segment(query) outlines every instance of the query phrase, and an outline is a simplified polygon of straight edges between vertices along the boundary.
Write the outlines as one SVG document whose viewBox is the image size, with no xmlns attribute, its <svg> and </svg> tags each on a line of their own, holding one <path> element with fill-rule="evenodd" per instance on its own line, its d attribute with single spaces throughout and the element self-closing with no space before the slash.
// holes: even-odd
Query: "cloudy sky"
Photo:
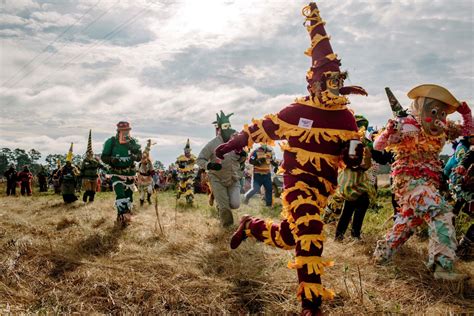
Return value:
<svg viewBox="0 0 474 316">
<path fill-rule="evenodd" d="M 305 75 L 311 60 L 302 53 L 309 45 L 309 37 L 302 23 L 301 8 L 308 2 L 299 0 L 128 0 L 0 0 L 0 147 L 34 148 L 44 153 L 66 153 L 70 141 L 75 143 L 76 154 L 85 152 L 88 130 L 92 127 L 95 152 L 100 152 L 104 140 L 114 134 L 116 123 L 120 120 L 129 120 L 133 128 L 132 133 L 144 144 L 148 137 L 157 142 L 152 151 L 153 157 L 169 164 L 181 151 L 188 136 L 196 154 L 214 134 L 213 122 L 216 111 L 234 112 L 232 124 L 238 130 L 253 117 L 258 118 L 267 113 L 276 112 L 306 92 Z M 372 125 L 381 126 L 391 116 L 383 88 L 389 86 L 403 104 L 408 105 L 406 93 L 413 86 L 423 83 L 436 83 L 447 87 L 461 100 L 473 104 L 474 49 L 473 0 L 350 0 L 340 1 L 322 0 L 318 2 L 334 50 L 342 60 L 343 69 L 349 72 L 348 85 L 362 85 L 368 92 L 370 97 L 351 97 L 351 107 L 358 113 L 366 114 Z"/>
</svg>

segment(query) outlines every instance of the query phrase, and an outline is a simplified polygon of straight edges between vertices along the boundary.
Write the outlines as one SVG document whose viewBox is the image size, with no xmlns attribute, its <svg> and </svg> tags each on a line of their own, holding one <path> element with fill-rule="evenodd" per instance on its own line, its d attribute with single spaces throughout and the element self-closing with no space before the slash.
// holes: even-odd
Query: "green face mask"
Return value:
<svg viewBox="0 0 474 316">
<path fill-rule="evenodd" d="M 220 134 L 223 139 L 224 142 L 226 142 L 230 140 L 230 139 L 236 132 L 235 130 L 231 128 L 226 128 L 228 129 L 222 129 L 220 130 Z"/>
</svg>

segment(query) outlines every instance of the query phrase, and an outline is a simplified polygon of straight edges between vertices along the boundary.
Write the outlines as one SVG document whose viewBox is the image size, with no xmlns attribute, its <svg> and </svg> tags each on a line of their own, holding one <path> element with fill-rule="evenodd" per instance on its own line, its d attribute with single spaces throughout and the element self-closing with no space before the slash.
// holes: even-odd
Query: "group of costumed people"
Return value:
<svg viewBox="0 0 474 316">
<path fill-rule="evenodd" d="M 455 234 L 453 216 L 463 211 L 472 215 L 473 185 L 473 156 L 471 148 L 474 143 L 472 115 L 468 104 L 459 101 L 446 89 L 438 85 L 424 84 L 415 87 L 407 93 L 412 102 L 409 109 L 404 109 L 390 91 L 386 89 L 393 116 L 379 133 L 366 137 L 369 124 L 367 118 L 349 109 L 348 94 L 368 95 L 362 87 L 343 85 L 348 73 L 341 71 L 341 61 L 333 51 L 317 6 L 313 1 L 302 11 L 312 44 L 304 53 L 311 58 L 311 65 L 306 75 L 308 95 L 297 99 L 277 113 L 253 120 L 239 132 L 233 129 L 229 119 L 232 114 L 218 113 L 215 123 L 215 137 L 204 146 L 197 158 L 192 154 L 189 138 L 184 148 L 184 153 L 177 158 L 178 173 L 177 200 L 183 197 L 189 205 L 194 202 L 193 181 L 196 166 L 207 173 L 212 200 L 216 205 L 221 225 L 225 228 L 234 228 L 230 241 L 230 249 L 237 249 L 245 240 L 252 239 L 280 249 L 294 251 L 295 257 L 287 266 L 297 272 L 298 281 L 297 298 L 301 301 L 302 315 L 320 315 L 322 300 L 334 298 L 334 292 L 323 286 L 321 278 L 326 269 L 335 263 L 322 257 L 325 240 L 324 224 L 335 213 L 340 213 L 334 238 L 341 242 L 352 220 L 351 234 L 353 238 L 360 238 L 362 225 L 367 209 L 376 202 L 376 180 L 372 173 L 374 164 L 391 162 L 392 200 L 395 211 L 393 226 L 377 243 L 373 253 L 374 263 L 381 264 L 389 262 L 398 249 L 412 236 L 418 227 L 426 222 L 429 227 L 428 267 L 432 269 L 434 278 L 445 280 L 463 280 L 466 276 L 455 269 L 456 254 L 471 252 L 474 239 L 474 229 L 471 225 L 458 248 Z M 128 122 L 122 121 L 117 124 L 117 134 L 106 140 L 100 159 L 107 167 L 116 197 L 117 221 L 125 225 L 130 223 L 136 182 L 140 193 L 140 204 L 150 203 L 153 190 L 153 166 L 150 155 L 151 143 L 150 139 L 143 153 L 138 141 L 130 135 L 131 126 Z M 244 196 L 243 202 L 248 203 L 250 198 L 264 187 L 266 207 L 273 205 L 271 174 L 277 171 L 283 174 L 282 209 L 282 222 L 275 222 L 244 214 L 235 228 L 232 210 L 240 207 L 241 180 L 247 159 L 253 166 L 253 186 Z M 96 189 L 98 169 L 104 166 L 93 156 L 90 132 L 86 157 L 80 169 L 72 165 L 72 144 L 64 167 L 59 170 L 59 180 L 65 203 L 75 201 L 75 177 L 82 176 L 85 200 L 93 201 Z M 445 143 L 463 137 L 454 154 L 444 169 L 439 157 Z M 450 180 L 450 188 L 456 198 L 454 209 L 440 189 L 444 173 Z M 282 141 L 283 160 L 279 164 L 271 147 L 276 141 Z M 462 116 L 462 124 L 447 120 L 447 116 L 456 112 Z M 248 152 L 255 144 L 257 148 L 248 156 Z"/>
</svg>

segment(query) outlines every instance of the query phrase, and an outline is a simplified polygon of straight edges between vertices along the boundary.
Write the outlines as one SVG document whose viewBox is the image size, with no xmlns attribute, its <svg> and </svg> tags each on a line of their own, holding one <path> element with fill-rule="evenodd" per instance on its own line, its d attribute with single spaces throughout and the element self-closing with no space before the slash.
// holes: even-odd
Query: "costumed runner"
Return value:
<svg viewBox="0 0 474 316">
<path fill-rule="evenodd" d="M 197 159 L 197 163 L 201 169 L 207 170 L 213 196 L 218 211 L 221 224 L 224 227 L 229 227 L 234 223 L 232 209 L 238 209 L 240 206 L 240 179 L 242 175 L 241 168 L 241 164 L 246 158 L 246 152 L 242 150 L 231 153 L 222 158 L 217 158 L 215 151 L 218 146 L 228 141 L 232 135 L 236 132 L 231 126 L 229 118 L 233 113 L 227 115 L 221 110 L 220 114 L 216 113 L 217 119 L 217 134 L 201 151 Z"/>
<path fill-rule="evenodd" d="M 335 294 L 321 285 L 321 277 L 325 268 L 334 264 L 330 260 L 321 259 L 324 240 L 322 214 L 327 202 L 328 196 L 334 192 L 337 184 L 337 173 L 339 164 L 342 158 L 348 166 L 358 165 L 361 160 L 362 149 L 354 116 L 347 106 L 349 100 L 344 95 L 356 93 L 366 95 L 364 88 L 342 85 L 348 73 L 340 71 L 340 61 L 334 53 L 324 27 L 325 23 L 320 16 L 316 4 L 312 2 L 301 11 L 306 19 L 305 24 L 311 38 L 311 47 L 304 53 L 312 58 L 312 63 L 307 75 L 309 95 L 298 99 L 292 104 L 282 109 L 279 113 L 267 115 L 264 119 L 256 120 L 229 141 L 216 149 L 216 157 L 222 157 L 228 152 L 239 151 L 246 146 L 250 147 L 255 143 L 264 143 L 272 145 L 274 140 L 287 140 L 281 147 L 284 153 L 281 167 L 283 171 L 282 214 L 283 222 L 275 223 L 248 216 L 243 217 L 238 228 L 231 239 L 231 248 L 236 249 L 245 238 L 252 237 L 259 241 L 278 248 L 295 250 L 296 259 L 288 264 L 289 268 L 297 270 L 299 286 L 297 296 L 302 302 L 302 315 L 318 315 L 322 299 L 331 299 Z"/>
<path fill-rule="evenodd" d="M 245 194 L 244 204 L 248 204 L 250 199 L 257 193 L 259 193 L 262 186 L 264 187 L 265 191 L 265 201 L 267 207 L 271 207 L 273 199 L 272 172 L 272 168 L 276 174 L 278 167 L 278 162 L 277 162 L 273 151 L 271 147 L 265 144 L 263 144 L 252 152 L 249 159 L 249 163 L 253 165 L 253 180 L 251 189 Z"/>
<path fill-rule="evenodd" d="M 440 176 L 442 172 L 442 166 L 439 155 L 447 139 L 454 139 L 462 135 L 469 135 L 472 131 L 472 121 L 471 110 L 465 102 L 461 103 L 446 89 L 440 86 L 432 84 L 424 84 L 414 88 L 408 92 L 408 97 L 413 100 L 410 108 L 411 112 L 404 111 L 393 95 L 390 103 L 393 111 L 396 116 L 396 120 L 389 120 L 385 130 L 375 139 L 374 146 L 376 150 L 387 150 L 395 153 L 395 161 L 392 165 L 393 189 L 399 206 L 393 228 L 388 232 L 384 240 L 378 240 L 374 255 L 376 262 L 383 263 L 390 260 L 395 251 L 401 247 L 414 232 L 417 227 L 426 221 L 430 229 L 429 255 L 428 266 L 433 269 L 435 279 L 463 279 L 465 275 L 455 272 L 454 267 L 456 244 L 456 238 L 453 223 L 452 207 L 440 193 Z M 458 111 L 464 120 L 462 126 L 446 119 L 447 115 Z"/>
<path fill-rule="evenodd" d="M 64 202 L 67 204 L 74 202 L 78 199 L 76 195 L 77 180 L 80 172 L 76 166 L 72 164 L 73 156 L 73 143 L 71 143 L 70 148 L 66 157 L 66 162 L 64 166 L 59 170 L 58 175 L 59 179 L 59 183 Z"/>
<path fill-rule="evenodd" d="M 176 198 L 178 199 L 182 196 L 184 196 L 188 204 L 192 204 L 194 197 L 194 187 L 193 183 L 194 175 L 194 166 L 196 162 L 196 157 L 191 153 L 191 149 L 189 139 L 188 139 L 184 148 L 184 153 L 177 158 L 176 163 L 178 167 L 178 183 L 177 194 Z"/>
<path fill-rule="evenodd" d="M 95 195 L 98 190 L 98 169 L 103 167 L 99 161 L 95 157 L 92 148 L 91 129 L 89 132 L 87 150 L 83 161 L 81 167 L 82 189 L 84 190 L 83 197 L 83 202 L 93 202 Z"/>
<path fill-rule="evenodd" d="M 133 203 L 133 193 L 136 188 L 134 183 L 136 174 L 135 162 L 141 161 L 141 148 L 137 140 L 129 135 L 131 128 L 129 123 L 121 120 L 117 125 L 117 134 L 106 140 L 101 156 L 101 160 L 106 164 L 110 166 L 109 173 L 111 177 L 112 187 L 116 195 L 115 205 L 117 210 L 117 223 L 127 227 L 131 220 L 131 214 Z"/>
<path fill-rule="evenodd" d="M 150 155 L 150 152 L 152 144 L 151 139 L 148 139 L 147 144 L 142 154 L 141 160 L 138 166 L 138 172 L 137 181 L 138 189 L 140 196 L 140 206 L 144 206 L 145 196 L 145 192 L 147 195 L 147 200 L 148 204 L 152 204 L 151 198 L 153 191 L 153 180 L 154 170 L 152 162 Z"/>
<path fill-rule="evenodd" d="M 53 186 L 55 194 L 60 194 L 61 192 L 59 181 L 59 172 L 61 168 L 61 164 L 60 159 L 57 159 L 56 164 L 56 169 L 53 170 L 51 174 L 51 179 Z"/>
</svg>

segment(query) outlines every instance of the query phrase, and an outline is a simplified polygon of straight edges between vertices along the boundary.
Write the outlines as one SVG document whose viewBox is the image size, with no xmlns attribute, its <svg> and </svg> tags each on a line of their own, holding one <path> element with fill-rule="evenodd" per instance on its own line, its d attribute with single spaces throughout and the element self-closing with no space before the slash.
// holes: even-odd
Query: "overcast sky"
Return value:
<svg viewBox="0 0 474 316">
<path fill-rule="evenodd" d="M 115 124 L 120 120 L 128 120 L 132 126 L 132 133 L 144 145 L 148 137 L 157 142 L 152 151 L 153 158 L 168 164 L 180 154 L 188 136 L 196 156 L 205 143 L 214 136 L 213 122 L 217 111 L 233 112 L 232 125 L 238 130 L 253 118 L 276 112 L 306 92 L 305 75 L 311 60 L 302 53 L 309 45 L 309 37 L 302 23 L 301 8 L 309 2 L 282 0 L 128 0 L 60 0 L 44 1 L 22 0 L 0 0 L 0 82 L 0 147 L 34 148 L 43 153 L 65 153 L 74 141 L 76 153 L 82 154 L 85 150 L 89 128 L 93 130 L 93 146 L 96 153 L 101 151 L 104 140 L 115 133 Z M 369 97 L 351 97 L 351 107 L 358 113 L 366 115 L 372 125 L 381 126 L 391 115 L 383 88 L 389 86 L 405 107 L 409 104 L 406 94 L 413 86 L 424 83 L 435 83 L 445 86 L 459 99 L 473 104 L 474 47 L 473 0 L 346 0 L 342 1 L 320 0 L 318 4 L 334 49 L 342 61 L 342 69 L 349 72 L 348 85 L 361 85 L 368 91 Z"/>
</svg>

